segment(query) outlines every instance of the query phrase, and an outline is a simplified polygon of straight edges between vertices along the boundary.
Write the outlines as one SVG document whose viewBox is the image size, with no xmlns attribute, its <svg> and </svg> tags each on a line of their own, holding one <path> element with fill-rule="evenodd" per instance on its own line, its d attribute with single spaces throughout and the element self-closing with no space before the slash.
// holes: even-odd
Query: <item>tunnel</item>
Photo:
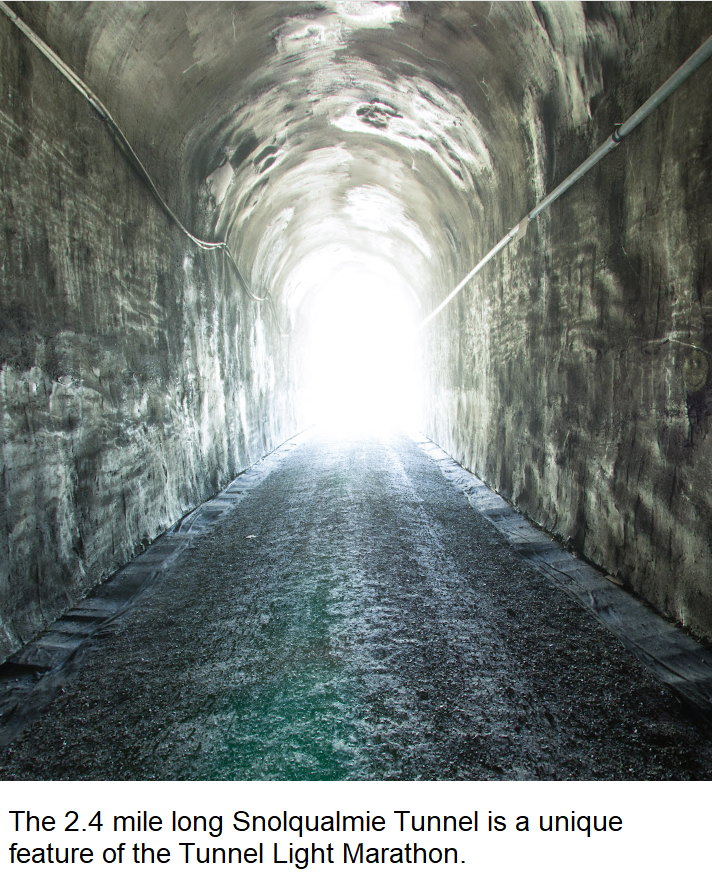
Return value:
<svg viewBox="0 0 712 896">
<path fill-rule="evenodd" d="M 536 544 L 584 567 L 655 622 L 678 635 L 704 666 L 712 633 L 712 252 L 712 62 L 700 66 L 623 140 L 618 130 L 712 35 L 712 8 L 709 3 L 527 2 L 322 2 L 10 2 L 0 14 L 0 173 L 2 197 L 2 559 L 0 563 L 0 654 L 5 682 L 29 681 L 28 689 L 61 674 L 50 662 L 22 661 L 51 627 L 160 554 L 198 519 L 206 520 L 275 465 L 255 503 L 326 567 L 336 538 L 346 539 L 352 560 L 336 590 L 348 604 L 349 587 L 370 587 L 369 619 L 401 613 L 375 573 L 367 575 L 368 533 L 346 538 L 349 508 L 360 508 L 393 559 L 420 551 L 398 540 L 428 500 L 376 497 L 376 484 L 423 474 L 437 492 L 427 533 L 451 523 L 461 551 L 486 559 L 504 547 L 498 519 L 529 526 Z M 605 774 L 710 776 L 710 738 L 671 692 L 612 637 L 618 681 L 631 677 L 658 699 L 657 765 L 617 766 Z M 218 542 L 239 558 L 224 587 L 254 582 L 243 612 L 259 627 L 275 617 L 255 597 L 287 555 L 265 554 L 256 567 L 246 553 L 266 539 L 255 520 Z M 508 765 L 504 745 L 485 769 L 443 764 L 425 776 L 590 776 L 598 765 Z M 534 582 L 545 635 L 518 624 L 530 652 L 566 641 L 568 670 L 587 635 L 565 633 L 569 610 L 547 600 Z M 154 632 L 171 618 L 211 619 L 209 583 L 200 578 L 150 622 Z M 528 215 L 607 140 L 612 150 L 534 218 Z M 476 497 L 491 513 L 476 552 L 469 521 L 454 523 L 448 514 L 470 513 Z M 307 638 L 332 611 L 325 587 L 302 617 Z M 530 611 L 524 596 L 516 608 L 494 610 L 498 639 Z M 279 766 L 283 776 L 352 774 L 328 764 Z M 287 516 L 279 482 L 301 492 L 310 509 Z M 373 766 L 355 765 L 355 776 L 389 776 L 382 748 Z M 33 774 L 26 759 L 4 759 L 6 775 Z M 464 668 L 453 653 L 448 674 L 437 687 L 446 690 Z M 684 772 L 673 761 L 676 738 L 686 739 Z M 345 504 L 331 519 L 324 503 L 334 491 Z M 422 676 L 411 692 L 431 701 L 433 689 Z M 506 592 L 508 560 L 502 553 L 496 587 Z M 512 681 L 487 691 L 495 702 L 513 688 Z M 99 657 L 107 642 L 99 632 L 88 647 Z M 43 773 L 91 775 L 82 765 Z M 434 588 L 433 614 L 451 599 Z M 636 698 L 629 697 L 625 716 L 634 730 Z M 476 643 L 477 629 L 448 637 Z M 416 775 L 413 759 L 393 775 Z M 245 776 L 266 774 L 246 760 Z M 408 593 L 422 606 L 415 578 Z M 423 621 L 418 638 L 435 637 Z M 501 251 L 477 267 L 505 237 Z"/>
</svg>

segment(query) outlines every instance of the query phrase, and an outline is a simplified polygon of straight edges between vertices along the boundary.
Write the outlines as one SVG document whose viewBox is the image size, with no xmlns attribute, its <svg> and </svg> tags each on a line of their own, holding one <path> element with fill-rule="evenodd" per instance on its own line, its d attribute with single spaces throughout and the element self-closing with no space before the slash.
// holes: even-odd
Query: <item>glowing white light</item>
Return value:
<svg viewBox="0 0 712 896">
<path fill-rule="evenodd" d="M 383 272 L 346 265 L 319 285 L 310 302 L 310 329 L 307 360 L 307 382 L 309 413 L 313 420 L 350 434 L 417 427 L 419 407 L 419 383 L 413 327 L 415 303 L 407 288 L 392 270 L 390 278 L 382 276 Z"/>
</svg>

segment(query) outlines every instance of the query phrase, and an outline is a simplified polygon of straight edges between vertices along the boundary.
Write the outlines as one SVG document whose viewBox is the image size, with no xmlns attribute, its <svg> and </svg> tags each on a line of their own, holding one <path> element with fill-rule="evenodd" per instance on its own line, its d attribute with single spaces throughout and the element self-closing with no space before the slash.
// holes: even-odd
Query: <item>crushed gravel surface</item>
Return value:
<svg viewBox="0 0 712 896">
<path fill-rule="evenodd" d="M 286 455 L 279 468 L 256 486 L 219 526 L 195 540 L 134 608 L 82 651 L 76 669 L 61 695 L 3 752 L 0 777 L 12 779 L 708 779 L 712 770 L 712 739 L 668 692 L 582 607 L 539 575 L 441 474 L 436 464 L 407 437 L 342 440 L 316 434 Z"/>
</svg>

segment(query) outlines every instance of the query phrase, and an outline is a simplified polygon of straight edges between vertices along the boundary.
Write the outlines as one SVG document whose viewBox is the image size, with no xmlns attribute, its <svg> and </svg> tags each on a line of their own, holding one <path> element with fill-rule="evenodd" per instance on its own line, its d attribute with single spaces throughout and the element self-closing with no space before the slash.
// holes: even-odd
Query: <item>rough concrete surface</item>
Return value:
<svg viewBox="0 0 712 896">
<path fill-rule="evenodd" d="M 427 332 L 429 366 L 426 431 L 430 437 L 538 523 L 641 594 L 665 614 L 708 637 L 712 631 L 712 453 L 710 449 L 712 329 L 712 202 L 712 118 L 705 100 L 712 88 L 712 66 L 708 66 L 529 228 L 526 236 L 489 266 Z M 582 161 L 712 33 L 712 5 L 702 4 L 689 21 L 691 7 L 665 3 L 653 8 L 633 4 L 631 46 L 615 75 L 588 44 L 576 76 L 586 108 L 579 121 L 570 122 L 571 106 L 551 91 L 532 96 L 539 113 L 529 121 L 536 150 L 527 159 L 531 180 L 526 194 L 502 184 L 488 207 L 497 209 L 478 239 L 482 254 Z M 550 27 L 556 11 L 551 7 L 543 16 Z"/>
<path fill-rule="evenodd" d="M 323 3 L 12 3 L 12 7 L 102 97 L 172 207 L 199 236 L 226 240 L 252 290 L 274 295 L 275 308 L 248 302 L 240 284 L 226 280 L 217 256 L 196 251 L 167 221 L 91 110 L 3 15 L 1 22 L 0 145 L 4 234 L 2 246 L 4 486 L 1 656 L 6 654 L 243 466 L 302 427 L 303 372 L 320 292 L 370 270 L 374 287 L 397 285 L 415 318 L 425 316 L 494 244 L 643 102 L 712 32 L 710 3 Z M 710 451 L 712 319 L 710 62 L 610 156 L 538 220 L 518 246 L 489 266 L 424 334 L 425 432 L 539 523 L 698 635 L 712 637 L 712 455 Z"/>
<path fill-rule="evenodd" d="M 38 53 L 21 41 L 5 15 L 0 16 L 0 59 L 4 88 L 0 96 L 0 130 L 2 191 L 0 381 L 2 512 L 0 519 L 0 656 L 2 660 L 188 511 L 296 430 L 289 404 L 290 375 L 285 363 L 286 347 L 267 310 L 249 301 L 215 254 L 202 253 L 169 223 L 96 116 Z"/>
<path fill-rule="evenodd" d="M 193 543 L 136 606 L 83 655 L 63 695 L 4 752 L 1 775 L 7 779 L 702 779 L 712 773 L 712 743 L 665 690 L 575 600 L 540 577 L 442 475 L 436 463 L 406 437 L 340 440 L 321 434 L 296 447 L 218 525 Z"/>
</svg>

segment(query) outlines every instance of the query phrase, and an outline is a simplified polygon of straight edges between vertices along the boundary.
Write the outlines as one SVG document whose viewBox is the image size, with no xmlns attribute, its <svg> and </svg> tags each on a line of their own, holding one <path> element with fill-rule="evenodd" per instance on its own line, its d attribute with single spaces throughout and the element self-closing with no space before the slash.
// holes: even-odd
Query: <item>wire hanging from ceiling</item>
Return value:
<svg viewBox="0 0 712 896">
<path fill-rule="evenodd" d="M 223 241 L 213 242 L 199 238 L 186 227 L 167 203 L 125 134 L 105 105 L 91 89 L 6 3 L 0 0 L 0 8 L 13 23 L 90 104 L 105 124 L 123 153 L 130 161 L 152 193 L 157 202 L 169 218 L 196 246 L 207 251 L 220 251 L 226 256 L 250 300 L 260 303 L 265 303 L 271 308 L 277 328 L 282 336 L 290 335 L 281 326 L 274 301 L 270 295 L 259 296 L 253 292 L 243 275 L 227 243 Z"/>
</svg>

